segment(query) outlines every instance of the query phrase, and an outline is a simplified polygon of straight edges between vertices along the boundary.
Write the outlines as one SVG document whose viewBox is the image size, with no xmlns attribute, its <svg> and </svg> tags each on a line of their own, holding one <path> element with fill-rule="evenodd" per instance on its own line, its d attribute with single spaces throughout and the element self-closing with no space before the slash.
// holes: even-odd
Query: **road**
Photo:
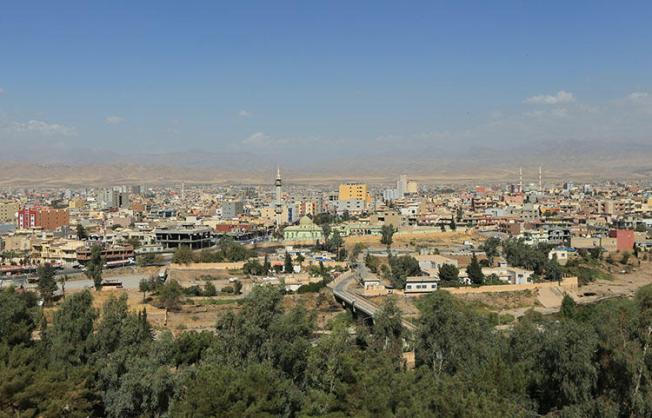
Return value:
<svg viewBox="0 0 652 418">
<path fill-rule="evenodd" d="M 361 311 L 373 318 L 379 307 L 365 298 L 349 291 L 349 286 L 356 283 L 361 277 L 365 278 L 373 275 L 366 266 L 360 255 L 356 269 L 344 273 L 339 277 L 327 286 L 331 289 L 336 297 L 355 309 Z M 416 331 L 416 326 L 403 318 L 402 323 L 404 328 L 412 332 Z"/>
<path fill-rule="evenodd" d="M 108 281 L 121 281 L 124 289 L 138 289 L 141 279 L 148 279 L 149 275 L 145 274 L 131 273 L 107 277 L 103 280 Z M 66 282 L 65 287 L 69 290 L 79 290 L 93 287 L 93 281 L 84 277 L 75 276 Z M 13 279 L 6 278 L 4 279 L 0 279 L 0 288 L 12 285 L 16 287 L 23 286 L 27 288 L 35 288 L 37 283 L 29 283 L 23 278 L 11 278 Z M 58 282 L 59 290 L 61 289 L 61 285 Z"/>
</svg>

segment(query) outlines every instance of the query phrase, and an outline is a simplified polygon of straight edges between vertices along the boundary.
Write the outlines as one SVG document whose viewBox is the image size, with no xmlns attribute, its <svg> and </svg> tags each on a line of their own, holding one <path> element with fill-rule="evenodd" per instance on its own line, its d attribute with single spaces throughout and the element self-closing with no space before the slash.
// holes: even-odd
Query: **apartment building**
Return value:
<svg viewBox="0 0 652 418">
<path fill-rule="evenodd" d="M 18 203 L 14 201 L 0 201 L 0 223 L 14 223 L 15 221 L 16 215 L 19 209 Z"/>
</svg>

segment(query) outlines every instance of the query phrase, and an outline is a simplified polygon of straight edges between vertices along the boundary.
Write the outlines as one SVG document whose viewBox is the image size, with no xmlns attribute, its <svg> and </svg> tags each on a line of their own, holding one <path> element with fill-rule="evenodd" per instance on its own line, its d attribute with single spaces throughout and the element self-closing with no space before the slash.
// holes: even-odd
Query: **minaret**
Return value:
<svg viewBox="0 0 652 418">
<path fill-rule="evenodd" d="M 281 201 L 282 189 L 282 182 L 280 172 L 280 168 L 277 167 L 277 176 L 275 182 L 275 215 L 276 219 L 275 221 L 277 230 L 281 225 L 282 205 Z"/>
<path fill-rule="evenodd" d="M 543 167 L 539 166 L 539 192 L 541 193 L 543 192 L 542 181 L 542 168 Z"/>
<path fill-rule="evenodd" d="M 181 200 L 184 201 L 185 201 L 185 182 L 182 182 L 181 189 Z"/>
<path fill-rule="evenodd" d="M 522 171 L 522 167 L 520 167 L 519 170 L 519 193 L 522 193 L 523 191 L 523 184 Z"/>
</svg>

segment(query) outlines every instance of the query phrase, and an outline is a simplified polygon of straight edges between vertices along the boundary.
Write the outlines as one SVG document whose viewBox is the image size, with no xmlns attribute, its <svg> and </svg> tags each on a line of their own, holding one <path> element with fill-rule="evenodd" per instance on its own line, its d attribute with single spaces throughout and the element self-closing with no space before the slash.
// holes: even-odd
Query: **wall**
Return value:
<svg viewBox="0 0 652 418">
<path fill-rule="evenodd" d="M 476 287 L 444 288 L 439 289 L 444 290 L 452 294 L 490 293 L 509 292 L 547 288 L 561 287 L 570 290 L 574 290 L 578 288 L 578 281 L 577 277 L 569 277 L 562 279 L 561 283 L 556 282 L 547 282 L 530 284 L 512 285 L 492 285 Z"/>
</svg>

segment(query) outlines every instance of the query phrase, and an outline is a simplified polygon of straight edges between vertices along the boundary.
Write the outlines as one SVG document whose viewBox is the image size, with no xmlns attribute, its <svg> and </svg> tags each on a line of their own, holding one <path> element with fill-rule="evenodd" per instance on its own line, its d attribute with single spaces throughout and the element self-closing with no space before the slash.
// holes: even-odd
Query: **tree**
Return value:
<svg viewBox="0 0 652 418">
<path fill-rule="evenodd" d="M 233 284 L 234 294 L 237 295 L 241 294 L 242 288 L 243 286 L 241 281 L 240 280 L 236 280 Z"/>
<path fill-rule="evenodd" d="M 546 264 L 545 279 L 552 281 L 560 281 L 562 277 L 562 269 L 557 260 L 555 256 L 553 259 L 548 261 Z"/>
<path fill-rule="evenodd" d="M 487 257 L 490 266 L 493 265 L 493 258 L 499 255 L 498 248 L 501 242 L 499 238 L 494 237 L 490 237 L 483 243 L 482 249 L 485 253 Z"/>
<path fill-rule="evenodd" d="M 93 299 L 89 290 L 74 294 L 65 299 L 59 310 L 55 312 L 52 325 L 45 333 L 45 338 L 50 349 L 48 350 L 52 362 L 65 365 L 80 365 L 86 363 L 92 350 L 90 346 L 90 340 L 93 334 L 93 325 L 98 313 L 93 306 Z"/>
<path fill-rule="evenodd" d="M 191 248 L 187 246 L 179 246 L 175 251 L 172 259 L 172 263 L 181 264 L 189 264 L 193 262 L 193 253 Z"/>
<path fill-rule="evenodd" d="M 385 302 L 380 306 L 374 318 L 373 331 L 374 346 L 379 350 L 388 352 L 397 362 L 400 360 L 403 346 L 403 335 L 402 314 L 395 302 L 394 298 L 386 298 Z"/>
<path fill-rule="evenodd" d="M 470 264 L 467 266 L 466 271 L 469 278 L 473 284 L 480 285 L 484 282 L 484 275 L 475 253 L 473 253 Z"/>
<path fill-rule="evenodd" d="M 268 274 L 271 268 L 271 264 L 269 260 L 267 253 L 264 257 L 264 259 L 262 267 L 262 274 Z"/>
<path fill-rule="evenodd" d="M 91 249 L 91 255 L 90 259 L 87 264 L 85 273 L 88 278 L 93 280 L 94 285 L 95 289 L 99 291 L 102 286 L 102 274 L 104 261 L 102 257 L 102 248 L 98 245 L 94 245 Z"/>
<path fill-rule="evenodd" d="M 305 260 L 305 256 L 304 258 L 303 254 L 299 253 L 295 258 L 295 261 L 300 265 L 298 266 L 302 267 L 302 264 Z"/>
<path fill-rule="evenodd" d="M 10 347 L 20 344 L 28 344 L 31 340 L 31 335 L 36 326 L 35 319 L 36 300 L 34 294 L 30 292 L 21 294 L 16 292 L 12 286 L 6 289 L 0 289 L 0 345 L 6 343 Z M 3 354 L 0 354 L 1 359 Z"/>
<path fill-rule="evenodd" d="M 386 245 L 388 248 L 392 246 L 393 241 L 393 236 L 395 232 L 395 231 L 394 227 L 390 224 L 386 224 L 382 226 L 381 231 L 381 241 L 380 239 L 381 244 Z"/>
<path fill-rule="evenodd" d="M 258 260 L 254 258 L 247 261 L 243 266 L 243 273 L 251 275 L 261 275 L 266 274 L 267 270 L 266 271 L 263 264 L 262 266 Z"/>
<path fill-rule="evenodd" d="M 76 233 L 78 240 L 84 240 L 88 238 L 88 235 L 86 230 L 84 226 L 80 223 L 78 223 L 76 227 Z"/>
<path fill-rule="evenodd" d="M 158 301 L 159 305 L 163 307 L 167 311 L 174 310 L 178 309 L 183 293 L 183 289 L 176 280 L 172 280 L 161 286 L 158 290 Z"/>
<path fill-rule="evenodd" d="M 422 273 L 418 262 L 414 257 L 407 255 L 403 256 L 390 256 L 389 260 L 391 271 L 391 276 L 394 286 L 401 289 L 405 287 L 407 277 L 420 275 Z"/>
<path fill-rule="evenodd" d="M 442 264 L 439 268 L 438 272 L 440 280 L 448 282 L 458 282 L 459 278 L 459 269 L 455 266 L 451 264 Z"/>
<path fill-rule="evenodd" d="M 565 318 L 571 318 L 571 319 L 575 316 L 576 312 L 576 302 L 567 294 L 563 297 L 560 311 L 560 315 Z"/>
<path fill-rule="evenodd" d="M 294 271 L 291 255 L 286 251 L 284 261 L 284 271 L 286 274 L 293 273 Z"/>
<path fill-rule="evenodd" d="M 69 279 L 68 275 L 61 275 L 59 279 L 59 283 L 61 287 L 62 296 L 65 298 L 65 287 L 66 283 Z"/>
<path fill-rule="evenodd" d="M 146 301 L 146 293 L 151 290 L 150 289 L 150 281 L 144 278 L 140 280 L 139 285 L 139 291 L 143 293 L 143 303 L 147 302 Z"/>
<path fill-rule="evenodd" d="M 37 286 L 40 294 L 43 300 L 45 305 L 48 306 L 52 303 L 55 293 L 57 289 L 57 285 L 55 279 L 56 270 L 48 263 L 38 268 L 38 282 Z"/>
<path fill-rule="evenodd" d="M 456 231 L 456 227 L 457 229 L 456 223 L 454 218 L 451 218 L 450 225 L 449 223 L 450 227 L 450 228 L 452 231 Z"/>
</svg>

